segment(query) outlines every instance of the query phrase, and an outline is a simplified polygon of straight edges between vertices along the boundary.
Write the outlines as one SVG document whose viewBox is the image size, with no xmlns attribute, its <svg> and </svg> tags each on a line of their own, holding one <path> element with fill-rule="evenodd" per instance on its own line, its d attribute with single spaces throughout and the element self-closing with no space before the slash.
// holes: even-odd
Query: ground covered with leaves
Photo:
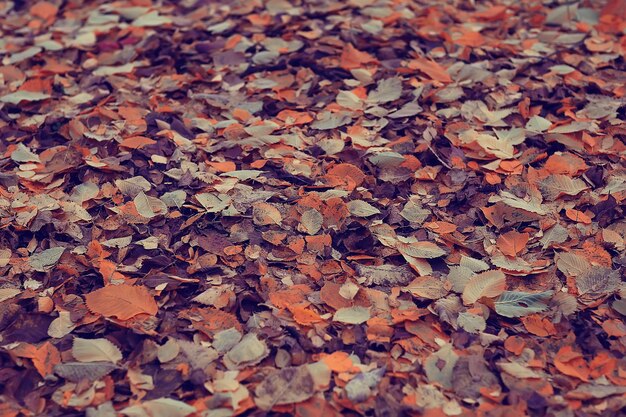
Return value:
<svg viewBox="0 0 626 417">
<path fill-rule="evenodd" d="M 326 0 L 154 1 L 0 1 L 0 416 L 180 417 L 277 416 L 571 417 L 592 415 L 615 416 L 626 404 L 626 313 L 625 256 L 626 139 L 625 1 L 552 1 Z"/>
</svg>

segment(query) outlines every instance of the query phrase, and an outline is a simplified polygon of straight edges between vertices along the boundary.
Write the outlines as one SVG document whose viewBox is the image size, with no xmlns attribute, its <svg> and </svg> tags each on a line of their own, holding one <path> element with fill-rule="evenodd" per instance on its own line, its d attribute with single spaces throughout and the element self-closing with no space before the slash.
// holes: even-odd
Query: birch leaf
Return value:
<svg viewBox="0 0 626 417">
<path fill-rule="evenodd" d="M 401 96 L 402 92 L 402 81 L 398 78 L 388 78 L 380 81 L 377 86 L 375 90 L 371 91 L 368 95 L 367 100 L 368 103 L 373 103 L 377 104 L 390 102 L 396 100 Z"/>
<path fill-rule="evenodd" d="M 63 254 L 66 248 L 60 247 L 52 247 L 54 248 L 47 249 L 37 254 L 32 255 L 29 259 L 29 263 L 35 271 L 44 272 L 52 268 L 59 260 Z"/>
<path fill-rule="evenodd" d="M 380 212 L 377 208 L 366 202 L 362 200 L 353 200 L 349 202 L 348 201 L 347 206 L 350 213 L 358 217 L 368 217 L 373 215 L 380 214 Z"/>
<path fill-rule="evenodd" d="M 333 321 L 349 324 L 361 324 L 365 322 L 370 319 L 370 312 L 369 308 L 357 306 L 352 307 L 340 308 L 335 313 L 333 317 Z"/>
</svg>

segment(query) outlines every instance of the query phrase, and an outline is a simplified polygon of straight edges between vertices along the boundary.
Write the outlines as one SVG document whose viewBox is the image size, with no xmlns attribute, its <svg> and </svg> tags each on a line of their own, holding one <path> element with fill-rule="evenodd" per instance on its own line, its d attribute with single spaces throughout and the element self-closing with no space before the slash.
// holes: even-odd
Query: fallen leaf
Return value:
<svg viewBox="0 0 626 417">
<path fill-rule="evenodd" d="M 154 140 L 146 137 L 139 136 L 130 137 L 126 138 L 120 142 L 120 146 L 131 149 L 139 149 L 149 145 L 152 145 L 158 143 Z"/>
<path fill-rule="evenodd" d="M 323 223 L 323 217 L 316 209 L 311 209 L 304 212 L 301 217 L 301 223 L 304 229 L 308 234 L 313 235 L 317 234 L 320 230 Z"/>
<path fill-rule="evenodd" d="M 277 208 L 270 204 L 264 202 L 256 204 L 253 208 L 253 219 L 255 224 L 262 226 L 270 225 L 275 224 L 279 225 L 282 221 L 282 216 L 280 212 Z"/>
<path fill-rule="evenodd" d="M 339 322 L 347 324 L 361 324 L 366 322 L 371 317 L 369 308 L 355 306 L 351 307 L 341 308 L 336 311 L 333 317 L 333 321 Z"/>
<path fill-rule="evenodd" d="M 362 200 L 353 200 L 349 202 L 348 201 L 347 206 L 350 213 L 358 217 L 367 217 L 375 215 L 381 213 L 378 209 L 370 204 Z"/>
<path fill-rule="evenodd" d="M 118 347 L 108 340 L 103 338 L 99 339 L 90 339 L 74 338 L 72 348 L 72 355 L 78 362 L 110 362 L 115 364 L 123 359 L 123 356 Z"/>
<path fill-rule="evenodd" d="M 0 102 L 13 104 L 16 105 L 24 101 L 28 102 L 45 100 L 51 97 L 49 94 L 39 92 L 23 91 L 17 91 L 0 97 Z"/>
<path fill-rule="evenodd" d="M 566 209 L 566 216 L 571 220 L 575 222 L 577 222 L 585 224 L 591 224 L 592 220 L 589 216 L 582 212 L 578 210 L 572 209 Z"/>
<path fill-rule="evenodd" d="M 376 59 L 368 53 L 362 52 L 356 49 L 352 44 L 348 43 L 344 48 L 340 58 L 340 62 L 341 67 L 348 70 L 352 69 L 361 68 L 365 64 L 369 63 L 376 62 Z"/>
<path fill-rule="evenodd" d="M 536 293 L 528 293 L 516 291 L 504 291 L 500 297 L 494 302 L 495 310 L 498 314 L 507 317 L 520 317 L 544 311 L 548 308 L 548 302 L 553 293 L 551 291 L 547 291 Z"/>
<path fill-rule="evenodd" d="M 276 405 L 291 404 L 304 401 L 312 397 L 314 393 L 314 383 L 311 374 L 306 366 L 290 367 L 274 371 L 262 380 L 255 390 L 255 403 L 263 410 L 269 410 Z"/>
<path fill-rule="evenodd" d="M 65 251 L 65 247 L 54 247 L 32 255 L 29 259 L 29 263 L 35 271 L 44 272 L 50 269 L 57 264 L 61 257 Z"/>
<path fill-rule="evenodd" d="M 106 317 L 114 317 L 120 320 L 127 320 L 139 314 L 157 315 L 158 307 L 154 299 L 146 288 L 141 286 L 134 286 L 127 284 L 110 285 L 89 293 L 85 297 L 87 306 L 92 313 L 100 314 Z"/>
<path fill-rule="evenodd" d="M 75 362 L 67 362 L 63 363 L 60 363 L 54 366 L 54 373 L 67 380 L 73 382 L 78 382 L 82 380 L 95 381 L 113 372 L 117 367 L 116 365 L 110 362 L 93 362 L 89 363 Z"/>
<path fill-rule="evenodd" d="M 506 276 L 501 270 L 494 270 L 492 271 L 487 271 L 476 275 L 472 277 L 464 288 L 462 297 L 465 305 L 473 304 L 483 297 L 494 298 L 502 294 L 506 287 Z"/>
<path fill-rule="evenodd" d="M 516 257 L 521 251 L 525 249 L 527 243 L 530 237 L 529 233 L 520 233 L 514 230 L 513 230 L 499 236 L 497 239 L 497 246 L 500 251 L 504 254 L 511 257 Z"/>
<path fill-rule="evenodd" d="M 196 408 L 184 402 L 169 398 L 159 398 L 152 400 L 144 401 L 139 404 L 127 407 L 119 411 L 122 414 L 131 417 L 185 417 L 198 411 Z"/>
<path fill-rule="evenodd" d="M 249 333 L 244 336 L 239 343 L 238 343 L 225 355 L 224 359 L 225 363 L 229 369 L 237 369 L 256 364 L 268 355 L 269 351 L 265 343 L 259 339 L 255 334 Z"/>
<path fill-rule="evenodd" d="M 431 299 L 435 300 L 444 297 L 449 292 L 445 288 L 444 283 L 442 280 L 429 276 L 422 276 L 416 278 L 405 287 L 408 292 L 417 297 Z"/>
<path fill-rule="evenodd" d="M 439 247 L 434 243 L 422 241 L 418 242 L 410 242 L 406 243 L 401 241 L 396 244 L 397 249 L 403 254 L 413 257 L 418 258 L 431 259 L 440 257 L 446 254 L 445 250 Z"/>
<path fill-rule="evenodd" d="M 573 179 L 566 175 L 560 175 L 551 175 L 539 183 L 542 193 L 546 199 L 553 201 L 563 195 L 575 196 L 589 187 L 580 179 Z"/>
</svg>

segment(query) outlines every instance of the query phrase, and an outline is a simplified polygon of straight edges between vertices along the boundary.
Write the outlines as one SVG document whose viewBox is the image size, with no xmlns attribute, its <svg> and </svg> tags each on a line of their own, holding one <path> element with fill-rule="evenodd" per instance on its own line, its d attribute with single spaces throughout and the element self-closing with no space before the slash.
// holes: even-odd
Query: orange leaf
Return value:
<svg viewBox="0 0 626 417">
<path fill-rule="evenodd" d="M 502 19 L 505 15 L 508 7 L 501 5 L 497 6 L 494 6 L 479 12 L 474 13 L 474 17 L 482 20 L 491 21 Z"/>
<path fill-rule="evenodd" d="M 615 337 L 621 337 L 626 336 L 626 324 L 622 320 L 614 319 L 603 321 L 602 326 L 603 330 L 610 336 Z"/>
<path fill-rule="evenodd" d="M 601 376 L 610 374 L 614 371 L 617 364 L 617 359 L 613 357 L 607 352 L 599 352 L 592 360 L 590 364 L 591 378 L 597 379 Z"/>
<path fill-rule="evenodd" d="M 447 72 L 445 68 L 440 65 L 436 62 L 423 58 L 419 59 L 415 59 L 410 61 L 408 65 L 409 68 L 417 70 L 425 74 L 433 80 L 445 83 L 449 83 L 453 81 L 450 76 Z"/>
<path fill-rule="evenodd" d="M 521 318 L 522 322 L 529 333 L 539 336 L 544 337 L 556 334 L 556 330 L 554 326 L 550 320 L 544 318 L 542 319 L 538 314 L 534 314 L 526 317 Z"/>
<path fill-rule="evenodd" d="M 294 320 L 299 324 L 306 326 L 310 326 L 313 324 L 318 323 L 323 321 L 321 317 L 316 313 L 303 305 L 297 305 L 295 306 L 290 306 L 288 307 L 290 311 L 293 315 Z"/>
<path fill-rule="evenodd" d="M 367 325 L 368 325 L 366 334 L 369 341 L 375 341 L 381 343 L 389 343 L 394 333 L 394 328 L 387 324 L 388 320 L 378 317 L 374 317 L 367 321 Z"/>
<path fill-rule="evenodd" d="M 590 372 L 589 366 L 580 353 L 573 351 L 572 346 L 563 346 L 558 352 L 554 359 L 554 365 L 563 374 L 577 378 L 583 381 L 588 381 Z"/>
<path fill-rule="evenodd" d="M 34 366 L 42 377 L 52 374 L 54 366 L 61 362 L 61 356 L 57 348 L 50 342 L 46 342 L 37 349 L 33 358 L 32 359 Z"/>
<path fill-rule="evenodd" d="M 138 149 L 150 145 L 157 143 L 155 140 L 146 137 L 140 136 L 134 136 L 124 139 L 120 144 L 120 146 L 132 149 Z"/>
<path fill-rule="evenodd" d="M 116 265 L 113 261 L 103 259 L 99 264 L 98 269 L 103 278 L 105 285 L 109 284 L 113 281 L 123 281 L 128 278 L 116 270 Z"/>
<path fill-rule="evenodd" d="M 491 185 L 493 185 L 498 184 L 502 182 L 502 180 L 498 174 L 490 172 L 486 173 L 485 174 L 485 180 Z"/>
<path fill-rule="evenodd" d="M 157 315 L 158 306 L 146 287 L 122 284 L 120 285 L 110 285 L 85 295 L 87 307 L 94 313 L 100 314 L 106 317 L 115 317 L 121 320 L 127 320 L 139 314 Z"/>
<path fill-rule="evenodd" d="M 514 230 L 501 235 L 497 239 L 497 246 L 500 251 L 507 256 L 514 257 L 524 249 L 529 239 L 530 235 L 527 233 L 520 233 Z"/>
<path fill-rule="evenodd" d="M 350 358 L 348 353 L 341 351 L 337 351 L 322 358 L 321 361 L 327 365 L 329 369 L 333 371 L 338 373 L 343 372 L 348 372 L 352 370 L 354 366 L 353 362 Z"/>
<path fill-rule="evenodd" d="M 360 68 L 367 63 L 376 62 L 376 59 L 371 55 L 365 52 L 358 51 L 352 44 L 347 44 L 343 51 L 341 55 L 340 62 L 340 66 L 345 69 L 348 70 Z"/>
<path fill-rule="evenodd" d="M 440 221 L 430 222 L 424 223 L 424 226 L 434 232 L 440 234 L 447 234 L 455 232 L 457 229 L 456 225 L 452 223 Z"/>
<path fill-rule="evenodd" d="M 294 285 L 285 290 L 275 291 L 270 294 L 269 299 L 272 304 L 278 308 L 282 308 L 283 309 L 303 303 L 309 304 L 305 297 L 312 291 L 307 285 L 299 284 L 301 285 Z"/>
<path fill-rule="evenodd" d="M 32 6 L 29 11 L 32 16 L 35 16 L 45 20 L 55 17 L 58 11 L 58 7 L 51 3 L 46 1 L 41 1 Z"/>
<path fill-rule="evenodd" d="M 544 169 L 550 173 L 555 174 L 574 175 L 581 171 L 585 171 L 588 167 L 582 158 L 570 153 L 563 153 L 561 154 L 555 154 L 550 156 L 544 165 Z"/>
<path fill-rule="evenodd" d="M 311 236 L 306 236 L 305 239 L 307 243 L 307 249 L 311 251 L 320 252 L 324 251 L 326 247 L 330 247 L 332 243 L 332 237 L 328 234 L 321 235 Z"/>
<path fill-rule="evenodd" d="M 346 184 L 348 190 L 353 190 L 364 182 L 365 178 L 365 174 L 359 168 L 354 165 L 346 163 L 342 163 L 334 166 L 328 170 L 327 175 L 331 179 L 336 180 L 337 185 Z"/>
<path fill-rule="evenodd" d="M 504 345 L 505 349 L 512 353 L 516 355 L 520 355 L 523 351 L 526 345 L 524 339 L 518 336 L 511 336 L 505 340 Z"/>
<path fill-rule="evenodd" d="M 485 39 L 481 33 L 476 31 L 466 30 L 462 35 L 458 37 L 454 37 L 453 42 L 458 45 L 462 45 L 470 47 L 480 47 L 485 43 Z"/>
<path fill-rule="evenodd" d="M 299 112 L 287 109 L 285 109 L 278 113 L 277 118 L 281 121 L 283 121 L 285 125 L 299 125 L 309 123 L 313 121 L 313 117 L 305 112 Z"/>
<path fill-rule="evenodd" d="M 232 112 L 234 118 L 240 121 L 244 122 L 253 116 L 247 111 L 247 110 L 239 108 L 235 108 Z"/>
<path fill-rule="evenodd" d="M 231 328 L 234 328 L 241 332 L 242 331 L 242 327 L 236 315 L 214 308 L 192 308 L 194 309 L 185 310 L 180 313 L 179 317 L 190 320 L 193 327 L 199 331 L 207 335 L 212 336 L 217 332 Z"/>
<path fill-rule="evenodd" d="M 607 16 L 626 17 L 626 6 L 625 8 L 623 0 L 610 0 L 603 8 L 600 14 L 602 16 Z"/>
<path fill-rule="evenodd" d="M 571 220 L 580 223 L 587 224 L 591 224 L 592 221 L 591 218 L 584 213 L 578 210 L 572 209 L 566 209 L 566 216 Z"/>
<path fill-rule="evenodd" d="M 236 170 L 236 166 L 234 162 L 230 161 L 227 161 L 223 162 L 207 162 L 207 164 L 219 172 L 229 172 L 234 171 Z"/>
</svg>

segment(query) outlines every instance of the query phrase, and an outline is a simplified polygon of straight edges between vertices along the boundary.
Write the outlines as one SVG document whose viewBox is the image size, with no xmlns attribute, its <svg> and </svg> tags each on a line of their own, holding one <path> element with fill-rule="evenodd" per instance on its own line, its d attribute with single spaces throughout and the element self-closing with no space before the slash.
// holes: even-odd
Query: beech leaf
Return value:
<svg viewBox="0 0 626 417">
<path fill-rule="evenodd" d="M 469 281 L 463 291 L 462 297 L 464 304 L 468 305 L 474 303 L 483 297 L 494 298 L 502 294 L 506 287 L 505 274 L 499 270 L 495 270 L 491 271 L 487 271 L 476 275 L 469 279 Z"/>
<path fill-rule="evenodd" d="M 505 291 L 494 303 L 496 312 L 503 316 L 512 318 L 517 317 L 527 316 L 527 315 L 544 311 L 548 308 L 548 302 L 553 293 L 552 291 L 547 291 L 536 293 L 528 293 L 516 291 Z"/>
<path fill-rule="evenodd" d="M 158 312 L 158 307 L 154 299 L 150 294 L 146 287 L 123 284 L 119 285 L 110 285 L 89 293 L 85 295 L 87 307 L 94 313 L 109 317 L 114 317 L 121 320 L 127 320 L 139 314 L 145 314 L 154 315 Z"/>
<path fill-rule="evenodd" d="M 122 360 L 123 358 L 122 354 L 118 347 L 108 340 L 103 338 L 99 339 L 89 339 L 75 338 L 72 347 L 72 355 L 78 362 L 98 362 L 105 361 L 116 363 Z"/>
</svg>

